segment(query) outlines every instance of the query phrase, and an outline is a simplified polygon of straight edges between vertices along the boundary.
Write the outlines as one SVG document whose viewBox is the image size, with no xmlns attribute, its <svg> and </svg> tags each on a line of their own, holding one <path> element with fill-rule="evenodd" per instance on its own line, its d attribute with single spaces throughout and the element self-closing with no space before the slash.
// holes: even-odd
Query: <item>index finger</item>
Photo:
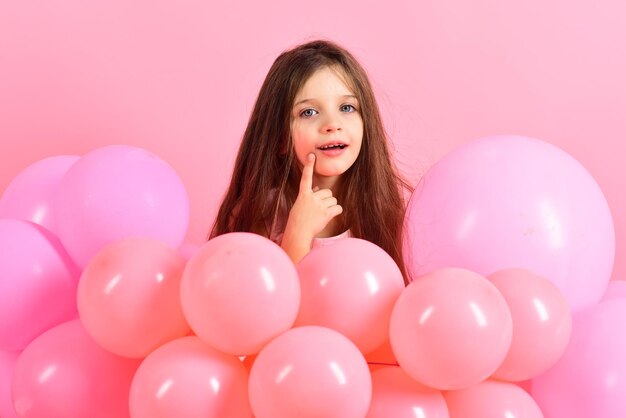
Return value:
<svg viewBox="0 0 626 418">
<path fill-rule="evenodd" d="M 300 185 L 300 191 L 312 191 L 313 174 L 314 170 L 315 158 L 315 154 L 312 153 L 307 155 L 307 160 L 304 166 L 302 171 L 302 175 Z"/>
</svg>

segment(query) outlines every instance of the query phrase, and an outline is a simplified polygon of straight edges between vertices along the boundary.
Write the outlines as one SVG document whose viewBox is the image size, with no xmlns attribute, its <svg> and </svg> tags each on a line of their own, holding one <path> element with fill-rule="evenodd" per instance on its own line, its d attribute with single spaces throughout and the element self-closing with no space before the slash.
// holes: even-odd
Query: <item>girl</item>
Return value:
<svg viewBox="0 0 626 418">
<path fill-rule="evenodd" d="M 296 264 L 314 247 L 333 239 L 351 236 L 368 240 L 384 249 L 399 266 L 407 284 L 408 279 L 402 255 L 403 225 L 405 211 L 404 192 L 413 190 L 398 174 L 391 160 L 378 106 L 365 71 L 350 53 L 334 43 L 320 40 L 304 44 L 282 53 L 274 62 L 262 86 L 241 143 L 231 182 L 210 234 L 210 238 L 229 232 L 244 231 L 261 234 L 279 244 Z"/>
</svg>

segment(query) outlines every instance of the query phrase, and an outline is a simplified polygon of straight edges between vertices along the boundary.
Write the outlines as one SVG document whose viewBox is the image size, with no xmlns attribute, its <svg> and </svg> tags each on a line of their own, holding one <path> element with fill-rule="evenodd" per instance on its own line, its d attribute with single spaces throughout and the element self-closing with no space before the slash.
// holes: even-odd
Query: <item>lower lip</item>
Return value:
<svg viewBox="0 0 626 418">
<path fill-rule="evenodd" d="M 319 150 L 326 156 L 337 156 L 341 155 L 346 151 L 347 147 L 342 148 L 344 149 L 339 148 L 326 150 Z"/>
</svg>

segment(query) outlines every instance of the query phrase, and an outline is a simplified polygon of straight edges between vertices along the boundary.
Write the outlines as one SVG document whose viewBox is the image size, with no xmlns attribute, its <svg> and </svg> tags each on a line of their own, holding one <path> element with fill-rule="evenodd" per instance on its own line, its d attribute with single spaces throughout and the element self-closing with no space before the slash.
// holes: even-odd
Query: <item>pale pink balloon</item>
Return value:
<svg viewBox="0 0 626 418">
<path fill-rule="evenodd" d="M 60 325 L 44 333 L 31 343 L 21 354 L 15 367 L 12 388 L 14 406 L 19 417 L 28 418 L 108 418 L 113 417 L 120 418 L 129 417 L 128 404 L 128 395 L 132 378 L 139 365 L 139 361 L 116 356 L 97 345 L 88 335 L 78 319 Z"/>
<path fill-rule="evenodd" d="M 608 204 L 597 183 L 579 162 L 553 145 L 535 139 L 517 136 L 495 136 L 467 143 L 444 157 L 426 173 L 412 197 L 407 212 L 406 264 L 415 277 L 443 267 L 459 267 L 468 269 L 486 276 L 505 268 L 524 268 L 546 277 L 560 289 L 573 311 L 598 303 L 611 276 L 615 252 L 615 232 Z"/>
<path fill-rule="evenodd" d="M 382 249 L 369 241 L 353 238 L 348 238 L 313 250 L 302 259 L 297 267 L 302 291 L 300 310 L 294 326 L 317 325 L 334 329 L 351 339 L 364 354 L 374 351 L 388 339 L 390 317 L 394 305 L 404 288 L 404 283 L 402 273 L 392 258 Z"/>
<path fill-rule="evenodd" d="M 13 373 L 20 351 L 0 351 L 0 417 L 5 418 L 18 418 L 13 405 L 11 394 L 11 385 Z"/>
<path fill-rule="evenodd" d="M 412 378 L 427 386 L 442 390 L 462 389 L 476 384 L 490 376 L 502 363 L 511 344 L 512 332 L 511 313 L 502 295 L 487 279 L 471 271 L 455 268 L 434 271 L 416 279 L 410 283 L 398 300 L 392 314 L 390 325 L 390 342 L 399 364 Z"/>
<path fill-rule="evenodd" d="M 164 244 L 149 238 L 129 238 L 110 245 L 104 248 L 89 262 L 81 277 L 78 288 L 78 308 L 81 320 L 88 332 L 96 342 L 106 349 L 120 356 L 142 358 L 166 342 L 187 335 L 190 330 L 182 310 L 179 290 L 183 272 L 186 264 L 184 257 Z"/>
<path fill-rule="evenodd" d="M 185 337 L 165 344 L 150 354 L 140 366 L 132 382 L 130 393 L 130 409 L 132 418 L 248 418 L 252 417 L 247 388 L 248 372 L 238 358 L 218 351 L 207 345 L 196 337 Z"/>
<path fill-rule="evenodd" d="M 62 178 L 69 168 L 78 160 L 78 156 L 61 155 L 43 159 L 30 165 L 17 175 L 5 189 L 0 200 L 0 218 L 11 218 L 29 221 L 39 224 L 56 235 L 56 229 L 55 217 L 52 213 L 52 203 Z"/>
<path fill-rule="evenodd" d="M 568 347 L 559 361 L 550 369 L 532 381 L 532 395 L 543 411 L 546 418 L 586 418 L 591 417 L 614 418 L 626 417 L 626 334 L 623 327 L 626 322 L 626 299 L 620 298 L 603 302 L 574 315 L 572 334 Z"/>
<path fill-rule="evenodd" d="M 265 344 L 292 326 L 296 318 L 300 302 L 300 284 L 295 267 L 285 252 L 273 242 L 257 234 L 239 232 L 221 235 L 205 243 L 190 259 L 181 281 L 181 299 L 184 312 L 188 322 L 196 335 L 208 344 L 224 352 L 235 355 L 246 355 L 258 353 Z"/>
<path fill-rule="evenodd" d="M 497 379 L 516 382 L 531 379 L 542 373 L 555 364 L 567 347 L 571 332 L 572 320 L 569 305 L 559 290 L 547 279 L 524 269 L 505 269 L 486 277 L 493 283 L 503 296 L 510 308 L 513 324 L 513 330 L 511 346 L 505 359 L 500 367 L 494 372 L 493 377 Z"/>
<path fill-rule="evenodd" d="M 487 380 L 472 387 L 456 391 L 446 392 L 444 396 L 448 406 L 450 418 L 544 418 L 542 411 L 530 395 L 517 385 L 512 383 Z M 566 415 L 560 415 L 561 418 L 570 417 Z"/>
<path fill-rule="evenodd" d="M 26 221 L 0 218 L 0 350 L 21 350 L 37 336 L 56 325 L 76 317 L 76 292 L 79 273 L 75 266 L 56 237 L 39 225 Z"/>
<path fill-rule="evenodd" d="M 96 149 L 84 155 L 68 170 L 61 182 L 53 205 L 59 238 L 71 256 L 81 268 L 104 246 L 128 237 L 141 236 L 156 239 L 173 248 L 177 248 L 183 241 L 187 231 L 189 216 L 189 206 L 187 193 L 184 184 L 172 167 L 155 155 L 140 148 L 121 145 L 115 145 Z"/>
<path fill-rule="evenodd" d="M 385 367 L 372 373 L 372 398 L 366 418 L 449 418 L 447 405 L 441 392 L 424 386 L 412 379 L 399 367 Z"/>
<path fill-rule="evenodd" d="M 249 395 L 255 418 L 308 418 L 327 417 L 360 418 L 365 417 L 371 398 L 371 377 L 365 360 L 356 346 L 346 337 L 331 329 L 315 326 L 305 326 L 291 329 L 270 342 L 258 355 L 252 366 L 249 383 Z"/>
<path fill-rule="evenodd" d="M 604 294 L 601 301 L 605 301 L 618 298 L 626 298 L 626 281 L 620 280 L 611 280 L 608 285 Z"/>
</svg>

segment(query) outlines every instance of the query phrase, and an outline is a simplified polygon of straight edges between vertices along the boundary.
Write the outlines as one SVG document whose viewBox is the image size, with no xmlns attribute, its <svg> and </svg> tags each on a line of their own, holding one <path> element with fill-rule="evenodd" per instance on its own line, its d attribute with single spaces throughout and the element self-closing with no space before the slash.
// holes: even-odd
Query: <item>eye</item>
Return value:
<svg viewBox="0 0 626 418">
<path fill-rule="evenodd" d="M 357 111 L 356 107 L 350 104 L 345 104 L 340 107 L 340 108 L 342 112 L 350 113 L 353 112 Z"/>
<path fill-rule="evenodd" d="M 313 116 L 318 113 L 316 110 L 310 108 L 306 108 L 308 109 L 304 109 L 301 113 L 300 111 L 300 116 L 308 118 Z"/>
</svg>

